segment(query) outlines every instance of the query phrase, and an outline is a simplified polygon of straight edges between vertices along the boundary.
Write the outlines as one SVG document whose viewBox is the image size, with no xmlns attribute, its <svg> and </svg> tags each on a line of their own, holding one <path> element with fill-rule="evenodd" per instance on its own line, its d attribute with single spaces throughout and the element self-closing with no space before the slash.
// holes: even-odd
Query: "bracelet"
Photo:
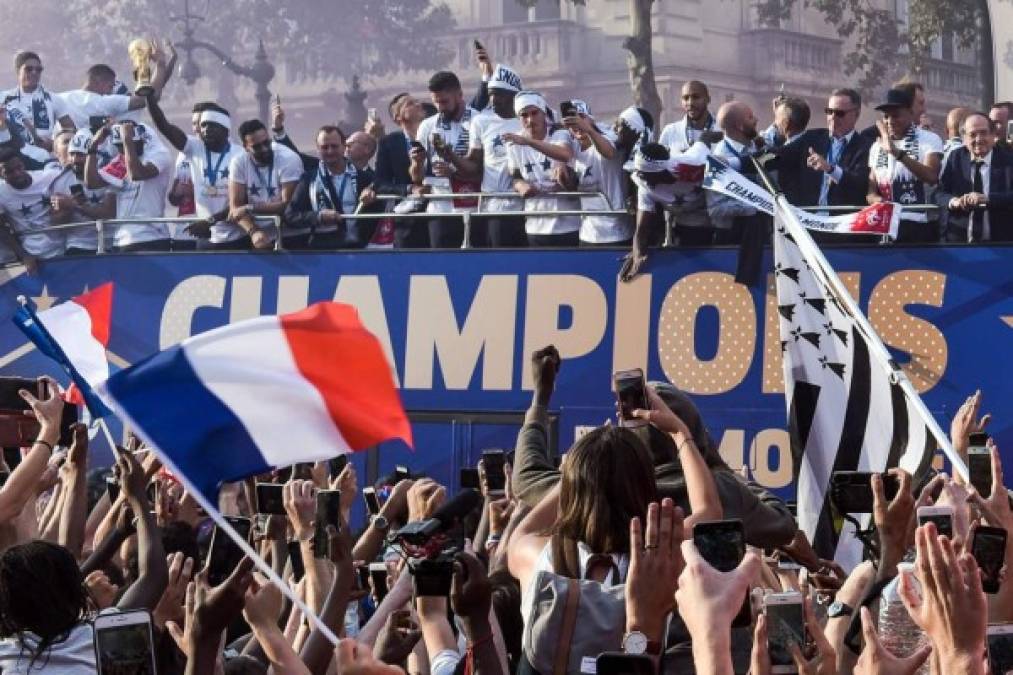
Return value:
<svg viewBox="0 0 1013 675">
<path fill-rule="evenodd" d="M 41 444 L 45 446 L 52 452 L 55 450 L 54 445 L 42 439 L 36 439 L 32 445 Z"/>
</svg>

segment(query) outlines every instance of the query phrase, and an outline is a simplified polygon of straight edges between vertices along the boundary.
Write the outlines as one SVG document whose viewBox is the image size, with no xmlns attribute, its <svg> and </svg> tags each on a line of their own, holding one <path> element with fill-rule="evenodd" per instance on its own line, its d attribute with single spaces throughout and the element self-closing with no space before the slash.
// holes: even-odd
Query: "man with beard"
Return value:
<svg viewBox="0 0 1013 675">
<path fill-rule="evenodd" d="M 20 156 L 16 151 L 6 148 L 0 151 L 0 203 L 0 209 L 11 229 L 0 227 L 0 236 L 31 273 L 37 269 L 37 261 L 61 255 L 64 249 L 64 237 L 62 232 L 41 231 L 52 226 L 50 191 L 53 182 L 60 174 L 61 170 L 57 168 L 34 171 L 27 171 Z"/>
<path fill-rule="evenodd" d="M 724 138 L 714 146 L 713 153 L 733 169 L 747 176 L 754 176 L 757 170 L 750 157 L 754 144 L 754 140 L 758 135 L 756 118 L 750 107 L 743 102 L 731 101 L 724 104 L 719 108 L 717 118 L 719 124 L 724 132 Z M 757 212 L 755 208 L 729 196 L 708 190 L 707 195 L 708 212 L 715 229 L 715 244 L 731 244 L 740 242 L 745 227 L 753 225 Z"/>
<path fill-rule="evenodd" d="M 54 150 L 63 170 L 53 183 L 51 189 L 52 218 L 55 225 L 84 221 L 113 219 L 116 215 L 116 197 L 104 188 L 91 189 L 85 185 L 85 167 L 88 147 L 93 137 L 89 129 L 80 129 L 76 133 L 66 130 L 59 131 L 54 139 Z M 66 244 L 65 255 L 82 255 L 95 254 L 97 250 L 97 229 L 90 225 L 66 231 Z"/>
<path fill-rule="evenodd" d="M 230 209 L 228 220 L 237 225 L 241 231 L 232 230 L 226 239 L 212 240 L 212 248 L 225 250 L 266 249 L 272 246 L 270 238 L 265 231 L 256 224 L 254 215 L 283 215 L 293 195 L 299 179 L 303 173 L 303 163 L 299 155 L 280 143 L 271 140 L 271 136 L 262 122 L 254 119 L 243 122 L 238 129 L 245 151 L 233 157 L 229 167 L 229 197 Z"/>
<path fill-rule="evenodd" d="M 185 159 L 189 166 L 197 219 L 184 230 L 190 237 L 177 237 L 172 244 L 175 250 L 196 249 L 196 238 L 211 238 L 211 242 L 223 242 L 241 238 L 242 234 L 236 225 L 227 221 L 229 210 L 229 167 L 233 159 L 243 154 L 243 149 L 229 139 L 231 120 L 227 110 L 213 103 L 204 104 L 199 114 L 197 135 L 189 135 L 168 121 L 154 97 L 149 97 L 148 108 L 156 128 Z"/>
<path fill-rule="evenodd" d="M 884 115 L 877 123 L 880 136 L 869 152 L 869 182 L 867 200 L 870 205 L 889 200 L 903 205 L 928 204 L 930 187 L 937 185 L 943 149 L 939 136 L 918 127 L 913 109 L 913 99 L 907 92 L 899 89 L 889 89 L 885 102 L 875 108 Z M 904 210 L 899 226 L 897 242 L 934 242 L 940 239 L 935 215 L 930 218 L 926 211 Z"/>
</svg>

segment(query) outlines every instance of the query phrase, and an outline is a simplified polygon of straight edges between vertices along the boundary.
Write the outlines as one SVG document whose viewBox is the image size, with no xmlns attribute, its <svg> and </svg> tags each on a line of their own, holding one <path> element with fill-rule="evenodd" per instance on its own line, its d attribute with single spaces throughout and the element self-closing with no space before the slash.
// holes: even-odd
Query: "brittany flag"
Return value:
<svg viewBox="0 0 1013 675">
<path fill-rule="evenodd" d="M 67 402 L 86 405 L 94 419 L 106 416 L 112 413 L 94 393 L 93 388 L 110 376 L 105 349 L 109 343 L 113 290 L 113 283 L 106 283 L 90 291 L 38 313 L 25 301 L 12 316 L 15 323 L 41 352 L 56 361 L 70 377 L 72 382 L 66 394 Z"/>
<path fill-rule="evenodd" d="M 211 504 L 216 504 L 219 485 L 280 467 L 321 460 L 370 447 L 390 438 L 400 438 L 411 446 L 411 430 L 379 341 L 363 326 L 353 306 L 323 301 L 297 313 L 255 318 L 200 334 L 111 376 L 99 388 L 100 396 L 156 450 L 168 467 Z"/>
</svg>

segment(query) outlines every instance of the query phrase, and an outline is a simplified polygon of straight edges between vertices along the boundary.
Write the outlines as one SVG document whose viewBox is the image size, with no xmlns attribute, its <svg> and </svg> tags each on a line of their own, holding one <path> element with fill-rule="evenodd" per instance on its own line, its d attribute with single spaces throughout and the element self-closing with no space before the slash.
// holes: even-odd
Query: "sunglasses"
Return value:
<svg viewBox="0 0 1013 675">
<path fill-rule="evenodd" d="M 39 66 L 37 67 L 33 66 L 24 66 L 23 69 L 29 72 L 39 72 L 39 73 L 43 72 L 44 68 L 45 67 Z"/>
<path fill-rule="evenodd" d="M 847 114 L 857 109 L 843 109 L 825 108 L 825 114 L 834 116 L 836 118 L 844 117 Z"/>
</svg>

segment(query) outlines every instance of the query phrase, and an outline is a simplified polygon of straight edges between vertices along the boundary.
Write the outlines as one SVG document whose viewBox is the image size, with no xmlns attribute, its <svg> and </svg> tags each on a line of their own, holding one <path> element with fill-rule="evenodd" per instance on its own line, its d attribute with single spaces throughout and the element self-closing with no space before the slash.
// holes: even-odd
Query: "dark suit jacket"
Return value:
<svg viewBox="0 0 1013 675">
<path fill-rule="evenodd" d="M 824 173 L 808 168 L 807 161 L 809 148 L 826 158 L 832 145 L 828 129 L 813 129 L 805 132 L 791 142 L 772 151 L 775 156 L 770 165 L 778 170 L 778 181 L 789 202 L 798 206 L 812 206 L 818 203 Z M 865 206 L 869 175 L 868 158 L 872 142 L 866 137 L 856 131 L 845 146 L 838 164 L 842 170 L 841 181 L 831 182 L 828 194 L 828 204 L 835 206 Z"/>
<path fill-rule="evenodd" d="M 378 194 L 393 194 L 406 195 L 410 185 L 409 168 L 410 163 L 405 135 L 400 128 L 395 131 L 387 134 L 381 139 L 378 145 L 376 157 L 376 190 Z"/>
<path fill-rule="evenodd" d="M 967 241 L 967 230 L 969 223 L 969 213 L 962 211 L 950 211 L 948 205 L 951 199 L 973 191 L 973 170 L 969 148 L 963 146 L 951 151 L 943 168 L 934 198 L 940 209 L 947 238 L 953 241 Z M 988 198 L 989 204 L 988 209 L 991 241 L 1013 241 L 1013 153 L 1003 150 L 997 145 L 993 150 L 990 170 Z"/>
</svg>

